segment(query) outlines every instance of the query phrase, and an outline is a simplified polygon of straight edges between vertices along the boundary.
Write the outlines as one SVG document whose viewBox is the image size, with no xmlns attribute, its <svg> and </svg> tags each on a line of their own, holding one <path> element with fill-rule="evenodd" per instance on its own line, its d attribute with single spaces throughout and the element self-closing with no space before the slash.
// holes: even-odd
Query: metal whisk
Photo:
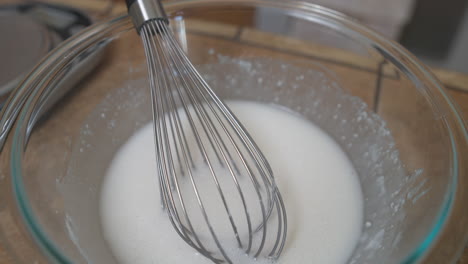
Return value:
<svg viewBox="0 0 468 264">
<path fill-rule="evenodd" d="M 287 219 L 283 200 L 274 180 L 272 171 L 263 154 L 230 109 L 221 101 L 193 66 L 179 45 L 168 26 L 169 21 L 160 2 L 153 0 L 127 1 L 129 12 L 136 28 L 143 40 L 148 67 L 153 114 L 156 155 L 161 201 L 176 231 L 184 241 L 215 263 L 231 263 L 238 262 L 239 256 L 237 250 L 241 249 L 241 256 L 248 255 L 254 258 L 278 258 L 284 247 L 287 231 Z"/>
</svg>

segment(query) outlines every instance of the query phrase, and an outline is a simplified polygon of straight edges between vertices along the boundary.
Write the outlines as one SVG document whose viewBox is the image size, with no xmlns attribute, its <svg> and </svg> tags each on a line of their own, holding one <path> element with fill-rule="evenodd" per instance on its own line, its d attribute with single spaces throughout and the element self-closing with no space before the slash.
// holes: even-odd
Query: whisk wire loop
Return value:
<svg viewBox="0 0 468 264">
<path fill-rule="evenodd" d="M 204 254 L 210 256 L 195 232 L 187 212 L 184 200 L 181 194 L 177 178 L 169 176 L 175 174 L 174 170 L 169 175 L 165 162 L 159 162 L 166 159 L 164 148 L 169 146 L 168 140 L 164 143 L 163 137 L 167 138 L 166 134 L 161 132 L 167 131 L 165 122 L 155 122 L 154 127 L 154 131 L 157 153 L 157 158 L 156 162 L 159 168 L 160 183 L 163 207 L 168 209 L 171 221 L 179 235 L 188 243 Z M 157 42 L 151 38 L 152 33 L 150 28 L 144 27 L 142 31 L 143 37 L 150 40 L 145 45 L 145 49 L 148 54 L 147 58 L 150 71 L 150 80 L 157 81 L 157 83 L 151 83 L 152 109 L 153 107 L 154 120 L 164 120 L 163 113 L 167 112 L 163 107 L 167 105 L 163 98 L 162 92 L 166 91 L 168 86 L 168 81 L 165 75 L 161 75 L 160 78 L 154 78 L 154 73 L 163 68 L 160 55 L 156 53 L 156 48 Z M 179 196 L 181 210 L 189 228 L 183 227 L 179 213 L 176 209 L 173 193 L 166 188 L 169 186 L 175 186 L 176 192 Z M 187 233 L 187 229 L 195 240 L 195 244 Z M 180 124 L 179 116 L 175 121 Z M 176 132 L 180 133 L 179 125 Z M 173 182 L 169 181 L 172 177 Z"/>
<path fill-rule="evenodd" d="M 153 114 L 156 151 L 156 160 L 162 206 L 167 211 L 170 221 L 181 238 L 196 250 L 216 263 L 232 263 L 232 253 L 225 237 L 229 232 L 234 238 L 233 242 L 246 253 L 255 257 L 263 256 L 278 258 L 284 247 L 287 231 L 287 221 L 284 203 L 275 183 L 272 170 L 263 154 L 232 112 L 211 89 L 189 60 L 173 35 L 165 20 L 155 19 L 144 23 L 140 32 L 143 39 L 148 66 Z M 230 232 L 219 227 L 218 221 L 228 223 Z M 275 226 L 276 222 L 276 232 L 267 231 Z M 213 191 L 207 192 L 208 185 L 213 187 Z M 267 245 L 270 249 L 264 252 Z M 207 183 L 207 176 L 211 183 Z"/>
</svg>

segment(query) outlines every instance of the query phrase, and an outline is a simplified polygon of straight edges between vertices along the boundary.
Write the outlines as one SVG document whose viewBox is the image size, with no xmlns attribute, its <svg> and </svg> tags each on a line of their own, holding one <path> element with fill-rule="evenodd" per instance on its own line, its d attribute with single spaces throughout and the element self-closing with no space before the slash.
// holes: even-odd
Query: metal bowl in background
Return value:
<svg viewBox="0 0 468 264">
<path fill-rule="evenodd" d="M 25 4 L 0 6 L 0 34 L 2 41 L 0 41 L 0 57 L 2 58 L 0 62 L 0 108 L 4 104 L 9 94 L 35 65 L 52 50 L 64 41 L 86 27 L 90 26 L 92 22 L 91 18 L 84 13 L 76 9 L 64 6 L 40 3 L 29 3 Z M 71 82 L 69 86 L 74 86 Z M 87 67 L 93 67 L 91 64 Z"/>
</svg>

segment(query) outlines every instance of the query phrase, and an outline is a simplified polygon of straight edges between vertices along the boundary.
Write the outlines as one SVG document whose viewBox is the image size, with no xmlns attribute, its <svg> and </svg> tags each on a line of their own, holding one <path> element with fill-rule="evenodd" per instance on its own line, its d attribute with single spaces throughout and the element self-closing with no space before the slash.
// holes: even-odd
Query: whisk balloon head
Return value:
<svg viewBox="0 0 468 264">
<path fill-rule="evenodd" d="M 275 183 L 272 170 L 265 157 L 243 126 L 229 108 L 215 93 L 204 80 L 189 60 L 172 33 L 164 16 L 161 20 L 153 17 L 140 24 L 139 32 L 143 40 L 147 60 L 152 104 L 156 153 L 157 174 L 162 204 L 179 236 L 199 252 L 217 263 L 231 263 L 245 255 L 255 258 L 278 258 L 284 247 L 287 231 L 287 220 L 285 207 L 280 193 Z"/>
</svg>

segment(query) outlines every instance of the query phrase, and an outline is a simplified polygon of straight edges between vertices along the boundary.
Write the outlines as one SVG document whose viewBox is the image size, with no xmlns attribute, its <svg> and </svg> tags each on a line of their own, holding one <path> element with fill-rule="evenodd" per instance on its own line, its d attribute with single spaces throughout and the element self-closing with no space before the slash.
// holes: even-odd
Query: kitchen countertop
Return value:
<svg viewBox="0 0 468 264">
<path fill-rule="evenodd" d="M 378 102 L 375 95 L 386 88 L 386 85 L 390 85 L 395 76 L 395 72 L 391 68 L 340 50 L 332 49 L 274 35 L 253 30 L 246 27 L 236 27 L 226 24 L 217 24 L 207 21 L 192 21 L 186 24 L 191 39 L 210 46 L 218 53 L 229 56 L 236 53 L 235 47 L 215 46 L 226 40 L 233 41 L 238 45 L 249 46 L 256 56 L 267 56 L 272 53 L 284 53 L 285 58 L 303 56 L 312 57 L 323 62 L 328 67 L 340 73 L 340 77 L 346 82 L 358 85 L 366 85 L 370 88 L 364 89 L 366 94 L 360 96 L 372 107 L 377 108 Z M 468 74 L 432 68 L 434 73 L 445 86 L 447 92 L 458 105 L 463 117 L 468 118 Z M 70 0 L 47 1 L 50 2 L 68 3 L 103 16 L 100 10 L 106 10 L 105 16 L 113 15 L 125 12 L 125 6 L 117 4 L 111 9 L 107 10 L 108 1 Z M 9 263 L 7 254 L 0 244 L 0 263 Z M 465 249 L 464 253 L 458 264 L 468 264 L 468 249 Z M 12 2 L 13 1 L 0 0 L 0 4 Z M 206 57 L 198 59 L 206 61 Z M 114 47 L 111 52 L 119 48 Z"/>
</svg>

